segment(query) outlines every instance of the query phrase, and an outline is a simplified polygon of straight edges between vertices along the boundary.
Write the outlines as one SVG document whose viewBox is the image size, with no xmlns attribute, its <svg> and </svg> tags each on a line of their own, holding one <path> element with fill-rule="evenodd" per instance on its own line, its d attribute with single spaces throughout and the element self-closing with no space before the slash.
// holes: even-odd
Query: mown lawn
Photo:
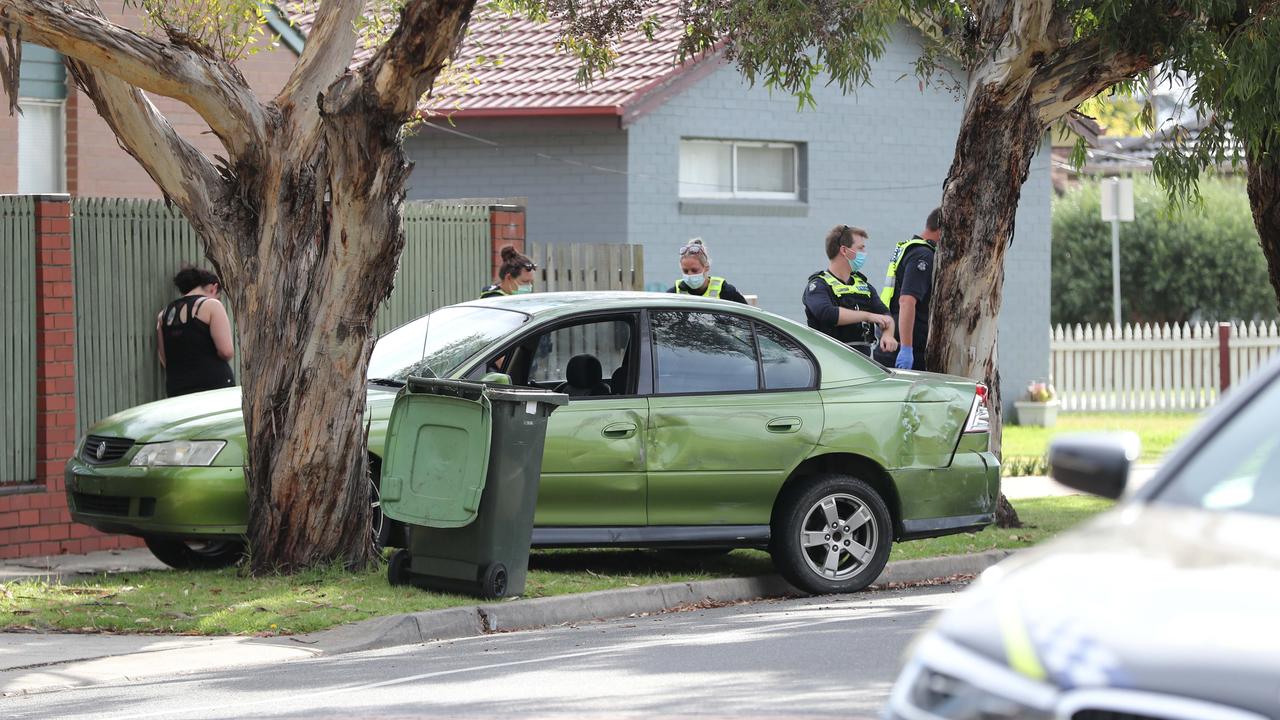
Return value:
<svg viewBox="0 0 1280 720">
<path fill-rule="evenodd" d="M 0 585 L 0 630 L 42 630 L 91 632 L 162 633 L 209 635 L 268 635 L 305 633 L 377 616 L 473 604 L 475 599 L 388 585 L 383 565 L 365 572 L 353 573 L 334 568 L 284 577 L 248 578 L 236 569 L 196 572 L 154 571 L 98 577 L 63 585 L 28 580 Z M 533 553 L 525 597 L 542 597 L 642 585 L 767 574 L 774 571 L 767 553 L 743 550 L 725 554 L 667 551 L 603 550 L 599 551 L 540 551 Z M 1072 496 L 1020 500 L 1014 504 L 1027 527 L 1016 530 L 987 529 L 980 532 L 895 545 L 891 560 L 934 557 L 1032 545 L 1109 507 L 1109 501 Z"/>
<path fill-rule="evenodd" d="M 1137 433 L 1141 440 L 1142 452 L 1139 462 L 1155 462 L 1193 427 L 1199 415 L 1194 413 L 1058 413 L 1056 425 L 1049 428 L 1006 424 L 1003 429 L 1002 454 L 1004 461 L 1003 475 L 1020 475 L 1045 474 L 1044 460 L 1052 437 L 1061 433 L 1131 431 Z"/>
</svg>

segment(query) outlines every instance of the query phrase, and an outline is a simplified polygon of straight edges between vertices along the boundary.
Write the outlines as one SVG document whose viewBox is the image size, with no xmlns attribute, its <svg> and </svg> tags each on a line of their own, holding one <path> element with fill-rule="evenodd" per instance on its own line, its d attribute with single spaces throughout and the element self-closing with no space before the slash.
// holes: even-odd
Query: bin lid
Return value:
<svg viewBox="0 0 1280 720">
<path fill-rule="evenodd" d="M 475 520 L 488 471 L 492 415 L 482 384 L 459 381 L 413 378 L 402 389 L 395 402 L 389 419 L 380 486 L 382 510 L 387 517 L 415 525 L 442 528 L 462 527 Z"/>
<path fill-rule="evenodd" d="M 518 388 L 493 385 L 488 385 L 483 392 L 491 400 L 525 403 L 536 402 L 556 406 L 568 405 L 569 398 L 566 394 L 531 388 Z"/>
</svg>

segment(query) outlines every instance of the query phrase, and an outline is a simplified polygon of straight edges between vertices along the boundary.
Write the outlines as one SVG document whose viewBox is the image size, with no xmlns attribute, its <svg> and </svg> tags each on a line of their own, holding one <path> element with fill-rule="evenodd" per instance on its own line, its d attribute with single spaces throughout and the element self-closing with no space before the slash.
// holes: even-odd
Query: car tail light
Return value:
<svg viewBox="0 0 1280 720">
<path fill-rule="evenodd" d="M 988 388 L 983 384 L 977 384 L 976 393 L 963 432 L 968 433 L 984 433 L 990 431 L 989 412 L 987 405 Z"/>
</svg>

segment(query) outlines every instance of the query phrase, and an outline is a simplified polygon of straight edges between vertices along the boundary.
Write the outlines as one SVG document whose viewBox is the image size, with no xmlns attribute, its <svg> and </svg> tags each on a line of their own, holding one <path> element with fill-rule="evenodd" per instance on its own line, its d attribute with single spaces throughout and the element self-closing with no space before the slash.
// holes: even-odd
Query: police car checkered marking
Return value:
<svg viewBox="0 0 1280 720">
<path fill-rule="evenodd" d="M 1058 618 L 1053 620 L 1028 623 L 1030 636 L 1036 647 L 1042 663 L 1052 679 L 1063 688 L 1070 689 L 1081 687 L 1129 687 L 1131 681 L 1118 656 L 1085 631 L 1077 620 L 1069 618 Z"/>
</svg>

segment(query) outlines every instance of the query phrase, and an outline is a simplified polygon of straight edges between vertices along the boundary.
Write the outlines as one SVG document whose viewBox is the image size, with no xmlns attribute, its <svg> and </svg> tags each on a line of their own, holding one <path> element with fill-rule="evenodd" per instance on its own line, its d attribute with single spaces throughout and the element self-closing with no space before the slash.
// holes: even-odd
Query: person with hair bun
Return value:
<svg viewBox="0 0 1280 720">
<path fill-rule="evenodd" d="M 480 299 L 532 292 L 532 286 L 536 265 L 527 257 L 519 252 L 511 245 L 506 245 L 500 251 L 500 257 L 502 261 L 498 271 L 498 282 L 484 287 L 480 295 Z"/>
<path fill-rule="evenodd" d="M 688 294 L 706 298 L 720 299 L 747 304 L 746 298 L 732 285 L 723 278 L 710 275 L 711 263 L 708 249 L 702 238 L 696 237 L 688 241 L 679 251 L 682 278 L 666 292 L 680 294 Z"/>
<path fill-rule="evenodd" d="M 166 373 L 166 395 L 170 397 L 233 386 L 236 382 L 229 362 L 235 354 L 230 322 L 225 308 L 219 300 L 220 282 L 215 273 L 189 265 L 180 269 L 172 281 L 183 296 L 170 303 L 157 317 L 158 358 Z"/>
</svg>

